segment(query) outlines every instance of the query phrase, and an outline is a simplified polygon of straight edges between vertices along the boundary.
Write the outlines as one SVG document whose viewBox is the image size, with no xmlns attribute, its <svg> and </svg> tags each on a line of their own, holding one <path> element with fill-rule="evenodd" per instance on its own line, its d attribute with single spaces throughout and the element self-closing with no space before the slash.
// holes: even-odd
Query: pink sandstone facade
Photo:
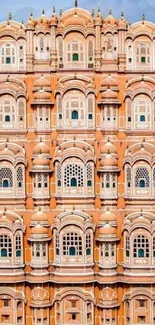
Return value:
<svg viewBox="0 0 155 325">
<path fill-rule="evenodd" d="M 7 22 L 0 23 L 0 324 L 19 325 L 120 325 L 155 324 L 155 76 L 155 24 L 145 21 L 144 15 L 141 22 L 129 25 L 122 12 L 120 19 L 116 20 L 110 11 L 108 18 L 102 17 L 99 9 L 97 14 L 78 8 L 75 2 L 75 7 L 57 16 L 54 7 L 51 18 L 47 18 L 43 10 L 41 18 L 35 19 L 31 13 L 26 25 L 13 21 L 10 16 Z"/>
</svg>

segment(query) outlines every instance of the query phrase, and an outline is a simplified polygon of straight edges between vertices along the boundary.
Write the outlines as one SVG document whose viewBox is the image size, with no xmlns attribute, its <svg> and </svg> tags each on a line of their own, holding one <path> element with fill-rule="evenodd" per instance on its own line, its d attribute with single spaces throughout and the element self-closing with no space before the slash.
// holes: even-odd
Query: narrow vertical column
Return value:
<svg viewBox="0 0 155 325">
<path fill-rule="evenodd" d="M 126 68 L 126 57 L 125 44 L 125 40 L 127 28 L 127 23 L 124 17 L 123 11 L 121 14 L 121 17 L 118 24 L 119 38 L 118 54 L 119 62 L 119 69 L 120 71 L 124 71 Z"/>
<path fill-rule="evenodd" d="M 34 51 L 34 47 L 33 36 L 34 26 L 34 22 L 32 12 L 29 18 L 28 22 L 26 26 L 26 35 L 27 39 L 26 50 L 26 65 L 27 71 L 33 71 L 33 67 Z"/>
<path fill-rule="evenodd" d="M 54 70 L 54 72 L 57 68 L 57 59 L 56 42 L 56 29 L 58 20 L 55 14 L 55 7 L 53 7 L 53 12 L 52 17 L 50 22 L 51 30 L 51 49 L 50 53 L 51 61 L 51 70 Z"/>
<path fill-rule="evenodd" d="M 96 36 L 96 41 L 95 58 L 95 69 L 99 71 L 101 67 L 101 32 L 102 20 L 102 16 L 100 12 L 100 8 L 98 8 L 98 12 L 97 16 L 95 20 Z"/>
</svg>

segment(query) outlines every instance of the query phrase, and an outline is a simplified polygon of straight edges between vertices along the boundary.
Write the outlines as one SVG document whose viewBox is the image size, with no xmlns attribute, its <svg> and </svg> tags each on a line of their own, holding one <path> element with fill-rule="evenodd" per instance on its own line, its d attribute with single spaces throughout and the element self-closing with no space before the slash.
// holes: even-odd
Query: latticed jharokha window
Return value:
<svg viewBox="0 0 155 325">
<path fill-rule="evenodd" d="M 11 169 L 9 168 L 0 168 L 0 188 L 12 188 L 13 186 L 13 174 Z"/>
<path fill-rule="evenodd" d="M 129 257 L 130 255 L 130 238 L 128 235 L 126 238 L 126 243 L 125 244 L 126 248 L 125 246 L 126 252 L 126 257 Z"/>
<path fill-rule="evenodd" d="M 8 43 L 6 43 L 2 48 L 2 64 L 9 64 L 7 65 L 11 64 L 9 65 L 13 64 L 13 66 L 16 62 L 16 53 L 15 48 L 12 44 Z"/>
<path fill-rule="evenodd" d="M 137 53 L 136 51 L 137 59 L 137 63 L 145 63 L 149 64 L 151 62 L 150 57 L 150 48 L 149 44 L 143 43 L 142 43 L 138 45 L 137 48 Z"/>
<path fill-rule="evenodd" d="M 91 234 L 86 234 L 86 255 L 91 255 Z"/>
<path fill-rule="evenodd" d="M 11 238 L 7 235 L 0 235 L 0 257 L 12 257 L 12 242 Z"/>
<path fill-rule="evenodd" d="M 74 61 L 77 62 L 84 62 L 84 47 L 82 43 L 77 41 L 72 41 L 72 42 L 68 44 L 67 49 L 67 61 L 70 62 Z"/>
<path fill-rule="evenodd" d="M 16 257 L 21 257 L 22 246 L 21 237 L 20 235 L 16 235 Z"/>
<path fill-rule="evenodd" d="M 66 234 L 63 237 L 63 255 L 72 256 L 77 256 L 82 255 L 82 238 L 79 234 L 71 232 Z"/>
<path fill-rule="evenodd" d="M 142 235 L 138 235 L 134 240 L 133 247 L 133 256 L 135 257 L 144 258 L 148 258 L 149 256 L 149 241 L 147 237 Z"/>
<path fill-rule="evenodd" d="M 127 187 L 130 188 L 131 186 L 131 180 L 132 182 L 131 173 L 131 169 L 129 166 L 126 171 L 127 179 Z"/>
<path fill-rule="evenodd" d="M 22 186 L 23 188 L 23 171 L 21 167 L 18 167 L 17 170 L 17 187 L 21 188 Z"/>
<path fill-rule="evenodd" d="M 149 172 L 147 168 L 141 167 L 142 168 L 138 168 L 136 169 L 135 180 L 135 187 L 144 188 L 148 188 L 150 185 L 150 181 Z"/>
<path fill-rule="evenodd" d="M 84 185 L 84 180 L 83 167 L 79 165 L 75 164 L 70 164 L 65 167 L 64 174 L 64 186 L 67 187 L 83 187 Z"/>
<path fill-rule="evenodd" d="M 55 249 L 56 255 L 59 255 L 60 253 L 60 248 L 59 235 L 57 232 L 55 235 Z"/>
</svg>

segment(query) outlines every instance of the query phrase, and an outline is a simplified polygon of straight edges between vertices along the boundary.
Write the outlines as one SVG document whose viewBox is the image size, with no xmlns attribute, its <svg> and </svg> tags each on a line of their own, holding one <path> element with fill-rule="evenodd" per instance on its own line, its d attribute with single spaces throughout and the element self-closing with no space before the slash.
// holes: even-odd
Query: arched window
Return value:
<svg viewBox="0 0 155 325">
<path fill-rule="evenodd" d="M 69 90 L 61 99 L 60 95 L 57 95 L 57 123 L 58 127 L 60 127 L 72 129 L 76 127 L 77 128 L 93 128 L 94 126 L 94 94 L 89 94 L 87 98 L 84 93 L 82 91 L 78 90 L 73 90 L 75 91 Z"/>
<path fill-rule="evenodd" d="M 145 188 L 146 186 L 145 180 L 139 180 L 139 187 L 141 188 Z"/>
<path fill-rule="evenodd" d="M 9 115 L 6 115 L 5 118 L 5 122 L 10 122 L 10 120 L 11 120 Z"/>
<path fill-rule="evenodd" d="M 12 256 L 12 242 L 11 238 L 7 235 L 3 235 L 5 234 L 1 235 L 0 236 L 0 257 L 6 257 L 11 258 Z"/>
<path fill-rule="evenodd" d="M 94 164 L 91 160 L 85 165 L 83 161 L 80 158 L 76 157 L 70 157 L 63 161 L 62 166 L 60 163 L 56 162 L 56 176 L 57 194 L 66 195 L 70 195 L 75 196 L 77 193 L 80 197 L 81 196 L 85 194 L 89 195 L 93 194 L 94 190 Z"/>
<path fill-rule="evenodd" d="M 144 187 L 148 188 L 150 185 L 150 178 L 148 169 L 144 167 L 140 167 L 136 169 L 135 178 L 135 187 L 138 188 L 138 187 L 140 188 L 144 188 Z"/>
<path fill-rule="evenodd" d="M 82 238 L 79 234 L 71 232 L 69 232 L 63 236 L 63 255 L 72 256 L 78 256 L 82 255 Z"/>
<path fill-rule="evenodd" d="M 49 175 L 50 174 L 42 172 L 44 173 L 35 173 L 34 178 L 34 192 L 33 192 L 36 197 L 41 197 L 49 195 Z"/>
<path fill-rule="evenodd" d="M 84 185 L 84 173 L 83 168 L 81 164 L 69 164 L 65 167 L 64 174 L 64 186 L 66 187 L 70 187 L 70 186 L 74 187 L 78 186 L 79 187 L 83 187 Z"/>
<path fill-rule="evenodd" d="M 13 186 L 13 177 L 12 170 L 10 168 L 6 168 L 2 167 L 4 168 L 0 168 L 0 188 L 12 188 Z"/>
<path fill-rule="evenodd" d="M 33 242 L 32 245 L 32 264 L 42 265 L 48 263 L 48 259 L 47 248 L 48 247 L 46 242 Z"/>
<path fill-rule="evenodd" d="M 76 178 L 72 178 L 71 181 L 71 187 L 76 187 L 77 185 L 77 179 Z"/>
<path fill-rule="evenodd" d="M 94 47 L 93 42 L 94 41 L 90 40 L 88 42 L 88 68 L 93 68 L 94 54 Z"/>
<path fill-rule="evenodd" d="M 143 235 L 138 235 L 135 239 L 134 237 L 133 250 L 133 257 L 144 258 L 149 258 L 149 241 L 147 237 Z"/>
<path fill-rule="evenodd" d="M 90 187 L 92 186 L 92 181 L 90 180 L 87 181 L 87 186 Z"/>
<path fill-rule="evenodd" d="M 84 67 L 84 47 L 83 43 L 77 40 L 73 40 L 73 41 L 67 44 L 67 54 L 66 59 L 67 57 L 67 67 L 69 68 L 73 68 L 75 66 L 76 68 L 83 67 Z"/>
<path fill-rule="evenodd" d="M 3 180 L 2 187 L 4 188 L 8 188 L 9 186 L 9 181 L 7 180 Z"/>
<path fill-rule="evenodd" d="M 41 33 L 37 36 L 35 36 L 35 58 L 39 60 L 49 60 L 50 58 L 50 35 L 45 35 Z"/>
<path fill-rule="evenodd" d="M 76 53 L 74 53 L 73 56 L 73 61 L 79 61 L 79 55 Z"/>
<path fill-rule="evenodd" d="M 116 262 L 116 245 L 113 243 L 101 243 L 100 246 L 100 264 L 102 265 L 106 265 L 115 264 Z"/>
<path fill-rule="evenodd" d="M 125 246 L 126 257 L 130 257 L 130 238 L 131 237 L 127 236 L 126 235 Z"/>
<path fill-rule="evenodd" d="M 2 48 L 2 65 L 15 65 L 16 63 L 16 49 L 14 45 L 9 43 L 7 43 L 3 45 Z"/>
<path fill-rule="evenodd" d="M 138 65 L 143 64 L 150 64 L 151 60 L 150 53 L 150 48 L 151 44 L 143 43 L 143 42 L 137 45 L 136 58 L 136 62 Z"/>
<path fill-rule="evenodd" d="M 141 95 L 137 97 L 136 97 L 133 102 L 134 112 L 134 129 L 150 129 L 151 127 L 151 109 L 152 105 L 151 100 L 148 96 Z"/>
<path fill-rule="evenodd" d="M 140 121 L 143 122 L 145 122 L 146 118 L 145 120 L 145 115 L 141 115 L 140 117 Z"/>
<path fill-rule="evenodd" d="M 78 112 L 74 110 L 73 112 L 72 110 L 72 119 L 76 120 L 76 119 L 80 118 L 78 116 Z"/>
<path fill-rule="evenodd" d="M 87 256 L 91 255 L 91 247 L 92 245 L 91 240 L 92 238 L 90 233 L 86 234 L 86 254 Z"/>
<path fill-rule="evenodd" d="M 21 235 L 18 235 L 17 233 L 16 238 L 16 257 L 21 257 L 22 251 L 22 246 Z"/>
</svg>

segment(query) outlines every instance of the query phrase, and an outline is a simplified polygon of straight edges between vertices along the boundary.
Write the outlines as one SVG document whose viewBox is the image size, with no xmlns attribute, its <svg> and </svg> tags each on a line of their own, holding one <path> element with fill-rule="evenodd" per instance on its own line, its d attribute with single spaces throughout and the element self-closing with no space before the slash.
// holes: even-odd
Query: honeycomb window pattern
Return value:
<svg viewBox="0 0 155 325">
<path fill-rule="evenodd" d="M 64 176 L 64 185 L 65 187 L 69 187 L 71 186 L 71 182 L 72 178 L 75 178 L 77 182 L 77 186 L 79 187 L 83 187 L 84 185 L 84 178 L 83 169 L 80 165 L 74 164 L 70 164 L 65 167 Z"/>
</svg>

